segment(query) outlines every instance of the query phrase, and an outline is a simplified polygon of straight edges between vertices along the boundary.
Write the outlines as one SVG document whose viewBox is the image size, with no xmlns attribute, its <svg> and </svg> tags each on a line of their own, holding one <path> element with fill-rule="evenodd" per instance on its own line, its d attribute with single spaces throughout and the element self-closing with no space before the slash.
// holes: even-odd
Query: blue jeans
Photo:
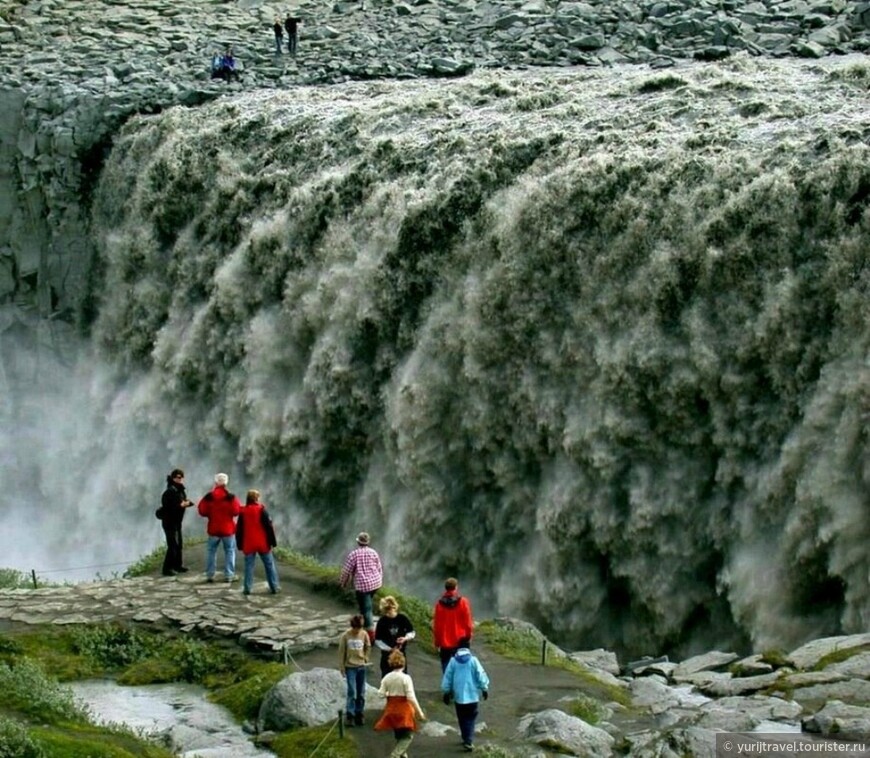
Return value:
<svg viewBox="0 0 870 758">
<path fill-rule="evenodd" d="M 216 555 L 219 545 L 222 544 L 224 549 L 225 561 L 224 574 L 226 578 L 232 578 L 235 574 L 236 541 L 234 535 L 224 537 L 208 536 L 207 545 L 206 577 L 211 578 L 214 576 L 216 569 Z"/>
<path fill-rule="evenodd" d="M 459 726 L 462 742 L 465 744 L 473 744 L 476 719 L 478 715 L 478 702 L 463 704 L 455 703 L 455 709 Z"/>
<path fill-rule="evenodd" d="M 373 597 L 376 590 L 368 592 L 363 592 L 357 591 L 355 592 L 360 614 L 364 616 L 366 629 L 372 629 L 374 624 L 373 619 Z"/>
<path fill-rule="evenodd" d="M 362 716 L 364 712 L 365 702 L 366 672 L 366 667 L 362 666 L 358 667 L 346 667 L 345 672 L 347 687 L 346 712 L 349 716 L 355 715 Z"/>
<path fill-rule="evenodd" d="M 278 579 L 273 554 L 269 552 L 259 554 L 265 569 L 266 576 L 269 587 L 274 594 L 278 589 Z M 243 589 L 246 594 L 250 594 L 252 589 L 254 568 L 258 553 L 245 554 L 244 578 Z"/>
</svg>

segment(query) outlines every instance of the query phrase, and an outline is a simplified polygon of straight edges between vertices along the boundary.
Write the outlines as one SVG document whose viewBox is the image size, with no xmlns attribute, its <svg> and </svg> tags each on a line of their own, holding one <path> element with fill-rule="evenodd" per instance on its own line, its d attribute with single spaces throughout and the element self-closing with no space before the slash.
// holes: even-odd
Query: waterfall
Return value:
<svg viewBox="0 0 870 758">
<path fill-rule="evenodd" d="M 867 496 L 870 479 L 870 320 L 870 168 L 864 83 L 856 69 L 740 60 L 726 66 L 647 71 L 481 74 L 454 82 L 360 84 L 251 94 L 129 121 L 118 134 L 94 192 L 91 224 L 96 248 L 86 298 L 96 304 L 89 328 L 84 382 L 111 451 L 101 465 L 127 468 L 121 509 L 143 513 L 168 465 L 192 466 L 204 491 L 211 472 L 231 468 L 233 482 L 266 492 L 286 543 L 336 561 L 362 528 L 370 532 L 387 565 L 388 581 L 433 597 L 446 575 L 456 575 L 478 609 L 528 618 L 570 648 L 606 647 L 640 653 L 688 651 L 714 646 L 787 647 L 811 636 L 864 629 L 870 621 Z"/>
</svg>

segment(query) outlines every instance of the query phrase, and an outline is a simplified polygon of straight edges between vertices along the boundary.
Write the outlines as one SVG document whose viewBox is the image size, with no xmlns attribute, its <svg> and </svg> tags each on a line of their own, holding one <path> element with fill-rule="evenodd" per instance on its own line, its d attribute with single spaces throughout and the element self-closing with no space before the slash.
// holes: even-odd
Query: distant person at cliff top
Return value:
<svg viewBox="0 0 870 758">
<path fill-rule="evenodd" d="M 370 535 L 365 532 L 360 532 L 357 538 L 357 547 L 347 555 L 340 573 L 339 583 L 341 587 L 347 586 L 352 579 L 360 614 L 364 616 L 366 628 L 371 639 L 374 638 L 373 615 L 372 609 L 374 593 L 383 585 L 383 573 L 381 561 L 378 554 L 370 545 Z"/>
<path fill-rule="evenodd" d="M 223 54 L 215 54 L 212 59 L 212 63 L 211 78 L 219 78 L 228 82 L 233 80 L 238 81 L 240 77 L 237 70 L 232 46 L 228 46 Z"/>
<path fill-rule="evenodd" d="M 297 49 L 298 25 L 302 21 L 301 18 L 292 16 L 288 13 L 284 21 L 284 27 L 287 33 L 288 39 L 288 52 L 295 57 Z"/>
<path fill-rule="evenodd" d="M 194 505 L 192 501 L 188 499 L 184 484 L 184 471 L 176 467 L 166 478 L 166 488 L 161 497 L 161 506 L 156 512 L 161 521 L 167 547 L 161 573 L 165 576 L 170 576 L 188 571 L 187 567 L 183 565 L 183 558 L 182 523 L 186 509 Z"/>
<path fill-rule="evenodd" d="M 229 478 L 225 473 L 219 473 L 214 477 L 215 485 L 198 503 L 198 513 L 208 519 L 207 530 L 206 581 L 213 582 L 216 569 L 216 555 L 219 545 L 223 546 L 225 562 L 224 569 L 224 581 L 228 583 L 235 580 L 236 543 L 235 539 L 236 527 L 235 518 L 240 514 L 241 504 L 238 498 L 227 489 Z"/>
<path fill-rule="evenodd" d="M 282 54 L 283 34 L 283 27 L 280 19 L 277 15 L 274 19 L 273 30 L 275 39 L 276 53 L 278 55 Z"/>
<path fill-rule="evenodd" d="M 458 580 L 452 577 L 445 581 L 445 591 L 436 602 L 434 607 L 433 630 L 434 644 L 438 648 L 441 662 L 442 674 L 446 669 L 448 664 L 458 649 L 461 641 L 466 640 L 470 643 L 473 631 L 473 623 L 471 605 L 467 599 L 458 593 Z"/>
</svg>

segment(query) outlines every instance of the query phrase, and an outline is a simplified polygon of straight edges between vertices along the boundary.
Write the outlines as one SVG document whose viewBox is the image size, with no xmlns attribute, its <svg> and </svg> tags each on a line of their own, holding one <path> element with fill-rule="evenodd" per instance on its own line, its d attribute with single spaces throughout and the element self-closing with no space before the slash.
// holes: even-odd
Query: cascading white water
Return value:
<svg viewBox="0 0 870 758">
<path fill-rule="evenodd" d="M 742 61 L 655 74 L 637 69 L 541 75 L 493 73 L 447 83 L 384 83 L 254 94 L 132 121 L 120 133 L 95 193 L 93 229 L 99 253 L 89 282 L 97 305 L 91 365 L 104 363 L 112 376 L 93 393 L 99 409 L 115 408 L 105 462 L 132 455 L 132 476 L 118 484 L 126 512 L 145 510 L 156 494 L 144 490 L 170 465 L 192 465 L 203 485 L 218 467 L 268 492 L 287 542 L 334 560 L 365 527 L 386 559 L 389 581 L 432 596 L 445 575 L 456 574 L 479 608 L 527 617 L 573 649 L 602 645 L 632 652 L 685 651 L 715 645 L 787 646 L 811 635 L 863 629 L 870 620 L 868 488 L 870 165 L 866 125 L 867 64 L 831 61 L 826 66 Z"/>
</svg>

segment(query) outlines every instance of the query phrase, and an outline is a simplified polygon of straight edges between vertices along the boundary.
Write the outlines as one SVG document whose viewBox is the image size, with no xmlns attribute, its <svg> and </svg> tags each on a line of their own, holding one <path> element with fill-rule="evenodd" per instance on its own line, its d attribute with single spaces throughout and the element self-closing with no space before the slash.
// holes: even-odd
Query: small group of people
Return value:
<svg viewBox="0 0 870 758">
<path fill-rule="evenodd" d="M 211 69 L 211 79 L 222 79 L 227 82 L 234 81 L 239 81 L 240 77 L 236 67 L 236 63 L 234 55 L 233 46 L 229 45 L 222 54 L 217 52 L 212 56 Z"/>
<path fill-rule="evenodd" d="M 360 532 L 356 540 L 356 547 L 348 553 L 342 566 L 339 581 L 341 588 L 353 584 L 359 611 L 350 619 L 350 627 L 342 636 L 339 643 L 339 668 L 347 683 L 346 722 L 348 726 L 364 725 L 366 673 L 372 648 L 377 648 L 380 653 L 381 684 L 378 692 L 387 699 L 386 709 L 373 727 L 377 730 L 393 730 L 396 742 L 390 758 L 406 758 L 418 720 L 426 718 L 415 694 L 413 681 L 408 672 L 406 646 L 416 636 L 411 619 L 399 612 L 399 604 L 393 596 L 381 597 L 377 624 L 373 623 L 373 598 L 384 582 L 380 557 L 370 544 L 371 538 L 367 532 Z M 470 649 L 473 632 L 473 620 L 470 602 L 460 594 L 458 580 L 452 577 L 445 580 L 444 591 L 434 605 L 432 628 L 434 643 L 438 649 L 442 673 L 440 686 L 444 703 L 454 705 L 463 747 L 469 752 L 474 749 L 475 726 L 479 711 L 479 702 L 488 698 L 490 682 L 484 667 Z"/>
<path fill-rule="evenodd" d="M 273 523 L 257 489 L 248 489 L 243 507 L 238 497 L 228 490 L 229 476 L 223 472 L 214 476 L 214 485 L 196 504 L 199 515 L 207 519 L 207 539 L 205 576 L 208 583 L 214 583 L 217 569 L 217 555 L 219 548 L 223 548 L 224 560 L 223 577 L 226 584 L 236 580 L 236 549 L 241 550 L 245 557 L 243 593 L 250 596 L 253 588 L 254 567 L 258 555 L 263 563 L 270 592 L 277 595 L 280 587 L 272 549 L 277 543 Z M 161 521 L 167 545 L 162 570 L 163 576 L 171 576 L 189 571 L 183 563 L 182 523 L 186 510 L 195 504 L 187 497 L 184 471 L 177 467 L 167 476 L 166 485 L 157 514 Z"/>
<path fill-rule="evenodd" d="M 275 40 L 276 52 L 277 56 L 282 54 L 283 37 L 286 30 L 287 40 L 287 52 L 291 55 L 295 57 L 297 48 L 298 32 L 298 26 L 301 22 L 301 18 L 295 17 L 288 13 L 282 23 L 280 16 L 275 16 L 273 25 L 273 29 Z"/>
</svg>

